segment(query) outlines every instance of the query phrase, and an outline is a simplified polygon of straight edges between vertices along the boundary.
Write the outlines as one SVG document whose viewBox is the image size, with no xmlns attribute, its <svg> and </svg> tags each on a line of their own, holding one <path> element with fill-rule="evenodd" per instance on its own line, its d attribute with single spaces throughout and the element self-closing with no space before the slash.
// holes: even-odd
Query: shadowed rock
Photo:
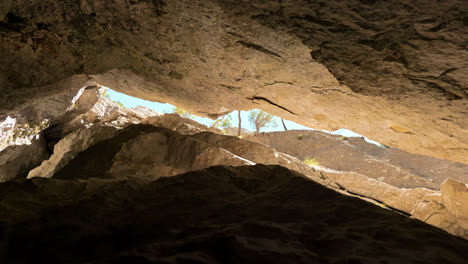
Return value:
<svg viewBox="0 0 468 264">
<path fill-rule="evenodd" d="M 277 166 L 256 165 L 244 167 L 215 167 L 149 182 L 139 179 L 116 180 L 90 179 L 82 181 L 70 181 L 37 178 L 17 183 L 5 183 L 0 185 L 1 202 L 0 213 L 4 216 L 1 225 L 5 235 L 1 237 L 0 251 L 9 253 L 2 256 L 5 263 L 26 263 L 41 261 L 52 263 L 81 263 L 90 261 L 94 263 L 178 263 L 182 262 L 225 263 L 257 263 L 261 262 L 292 263 L 357 262 L 424 263 L 464 263 L 468 249 L 468 242 L 425 224 L 405 217 L 355 198 L 345 196 L 311 181 L 300 174 Z M 70 178 L 79 178 L 82 174 L 76 170 Z M 18 202 L 25 206 L 17 207 Z"/>
</svg>

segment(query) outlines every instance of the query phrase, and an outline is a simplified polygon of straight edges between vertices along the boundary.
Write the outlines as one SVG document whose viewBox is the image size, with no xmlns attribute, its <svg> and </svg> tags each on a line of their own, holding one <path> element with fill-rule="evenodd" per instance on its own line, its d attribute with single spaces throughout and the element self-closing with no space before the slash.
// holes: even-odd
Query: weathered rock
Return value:
<svg viewBox="0 0 468 264">
<path fill-rule="evenodd" d="M 360 197 L 371 198 L 384 208 L 390 207 L 406 214 L 412 217 L 445 230 L 455 235 L 468 239 L 468 189 L 465 184 L 449 179 L 444 182 L 440 187 L 441 191 L 436 191 L 423 188 L 405 189 L 407 188 L 398 188 L 357 173 L 349 172 L 342 172 L 325 169 L 319 169 L 321 174 L 332 181 L 345 191 Z"/>
<path fill-rule="evenodd" d="M 218 147 L 226 150 L 232 153 L 255 163 L 270 165 L 280 165 L 307 175 L 312 178 L 318 180 L 318 176 L 314 169 L 304 163 L 296 158 L 279 152 L 272 148 L 263 144 L 242 139 L 232 136 L 210 133 L 212 132 L 202 132 L 192 136 L 192 137 Z"/>
<path fill-rule="evenodd" d="M 192 135 L 204 131 L 210 131 L 216 133 L 222 133 L 222 131 L 216 128 L 212 127 L 208 127 L 195 121 L 191 119 L 182 117 L 177 114 L 165 114 L 159 117 L 149 117 L 145 122 L 153 125 L 158 126 L 164 127 L 178 132 L 182 134 L 187 134 Z"/>
<path fill-rule="evenodd" d="M 142 134 L 126 142 L 121 149 L 115 156 L 109 173 L 114 177 L 153 177 L 170 176 L 190 171 L 202 169 L 217 165 L 229 165 L 234 166 L 253 165 L 254 163 L 233 154 L 221 148 L 210 145 L 202 141 L 164 129 L 159 129 L 157 132 Z"/>
<path fill-rule="evenodd" d="M 215 167 L 149 182 L 134 178 L 123 180 L 107 180 L 94 178 L 80 181 L 37 178 L 21 182 L 0 184 L 0 214 L 2 218 L 0 225 L 5 235 L 0 237 L 0 253 L 0 260 L 6 263 L 48 262 L 53 263 L 137 263 L 219 262 L 250 263 L 275 262 L 290 263 L 358 262 L 365 263 L 381 262 L 396 263 L 464 263 L 468 249 L 468 242 L 428 225 L 391 212 L 355 198 L 345 196 L 319 185 L 297 173 L 278 166 L 257 165 L 238 167 Z M 82 172 L 74 171 L 76 177 Z"/>
<path fill-rule="evenodd" d="M 10 146 L 0 152 L 0 182 L 9 181 L 19 178 L 24 178 L 30 170 L 41 164 L 41 162 L 49 157 L 49 154 L 45 140 L 43 135 L 37 135 L 34 140 L 33 138 L 30 144 L 16 145 Z"/>
<path fill-rule="evenodd" d="M 404 188 L 412 188 L 423 187 L 431 189 L 438 189 L 439 185 L 448 178 L 463 182 L 468 183 L 468 165 L 430 157 L 412 154 L 395 148 L 380 147 L 366 142 L 361 138 L 346 138 L 342 136 L 328 134 L 320 131 L 292 130 L 293 131 L 262 133 L 247 137 L 247 139 L 269 145 L 279 151 L 304 160 L 307 156 L 315 158 L 324 166 L 339 171 L 347 171 L 359 173 L 394 186 Z"/>
<path fill-rule="evenodd" d="M 203 132 L 192 135 L 182 135 L 174 130 L 185 120 L 177 115 L 167 115 L 168 122 L 163 122 L 173 130 L 149 125 L 138 125 L 128 124 L 122 128 L 112 126 L 94 125 L 89 128 L 83 128 L 68 135 L 55 146 L 54 154 L 40 166 L 29 172 L 28 178 L 41 177 L 73 180 L 95 178 L 117 179 L 122 178 L 154 179 L 164 176 L 170 176 L 194 170 L 202 169 L 217 165 L 229 165 L 238 166 L 258 163 L 283 166 L 302 173 L 314 181 L 348 195 L 356 195 L 361 198 L 372 202 L 376 201 L 406 214 L 446 230 L 456 235 L 465 236 L 465 224 L 467 213 L 443 204 L 456 203 L 459 195 L 453 195 L 437 202 L 429 197 L 438 197 L 439 192 L 422 188 L 404 189 L 395 187 L 354 172 L 342 172 L 319 167 L 314 168 L 291 156 L 278 152 L 266 145 L 230 136 L 207 132 Z M 153 122 L 158 122 L 165 117 L 152 116 Z M 421 210 L 426 203 L 432 204 Z M 113 119 L 107 119 L 110 125 Z M 438 217 L 428 217 L 435 214 Z"/>
<path fill-rule="evenodd" d="M 414 209 L 413 216 L 426 222 L 432 225 L 437 226 L 451 233 L 468 239 L 468 187 L 462 183 L 448 179 L 440 187 L 441 191 L 435 194 L 426 194 L 420 204 Z"/>
<path fill-rule="evenodd" d="M 80 153 L 85 150 L 102 141 L 113 137 L 119 132 L 115 127 L 97 126 L 87 129 L 81 129 L 66 136 L 55 145 L 53 154 L 39 166 L 31 170 L 28 174 L 27 178 L 40 177 L 50 178 L 56 173 L 64 167 Z"/>
<path fill-rule="evenodd" d="M 0 81 L 1 85 L 0 120 L 20 110 L 25 102 L 37 110 L 47 108 L 52 112 L 60 111 L 56 104 L 49 104 L 42 98 L 68 90 L 76 91 L 88 81 L 93 81 L 133 96 L 155 101 L 169 102 L 201 115 L 215 117 L 231 111 L 258 108 L 311 127 L 330 130 L 346 128 L 393 147 L 398 147 L 412 153 L 422 154 L 468 163 L 466 74 L 467 62 L 465 17 L 467 10 L 463 1 L 451 0 L 442 4 L 435 0 L 427 1 L 366 2 L 358 1 L 285 1 L 270 3 L 260 0 L 248 1 L 184 0 L 119 2 L 93 1 L 63 1 L 57 5 L 53 0 L 36 1 L 10 1 L 2 7 L 0 41 Z M 37 111 L 36 120 L 46 113 Z M 48 112 L 44 118 L 55 120 Z M 81 81 L 71 83 L 70 76 Z"/>
<path fill-rule="evenodd" d="M 468 230 L 468 185 L 449 179 L 443 183 L 440 187 L 441 192 L 444 203 L 448 210 L 451 211 L 454 217 L 461 220 L 460 223 L 464 229 Z M 468 232 L 465 233 L 468 235 Z"/>
</svg>

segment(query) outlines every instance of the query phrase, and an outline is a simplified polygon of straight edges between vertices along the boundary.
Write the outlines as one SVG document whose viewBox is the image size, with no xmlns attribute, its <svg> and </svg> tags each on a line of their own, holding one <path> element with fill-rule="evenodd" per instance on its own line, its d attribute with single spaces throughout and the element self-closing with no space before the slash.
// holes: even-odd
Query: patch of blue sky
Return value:
<svg viewBox="0 0 468 264">
<path fill-rule="evenodd" d="M 139 106 L 145 106 L 159 113 L 172 113 L 175 106 L 167 103 L 161 103 L 148 101 L 123 94 L 110 89 L 108 89 L 106 93 L 112 100 L 121 102 L 126 108 L 131 108 Z M 381 146 L 381 144 L 365 137 L 352 131 L 344 129 L 340 129 L 333 132 L 322 130 L 324 132 L 336 135 L 341 135 L 347 137 L 363 137 L 367 142 Z M 286 127 L 290 130 L 317 130 L 296 123 L 288 120 L 284 120 Z M 248 119 L 249 111 L 241 111 L 241 127 L 250 130 L 255 130 L 249 125 Z M 274 118 L 278 126 L 265 128 L 261 132 L 266 132 L 283 131 L 281 120 L 278 116 Z M 205 125 L 210 126 L 213 124 L 214 120 L 194 115 L 192 119 Z M 230 114 L 232 125 L 237 127 L 238 123 L 238 114 L 236 110 Z"/>
</svg>

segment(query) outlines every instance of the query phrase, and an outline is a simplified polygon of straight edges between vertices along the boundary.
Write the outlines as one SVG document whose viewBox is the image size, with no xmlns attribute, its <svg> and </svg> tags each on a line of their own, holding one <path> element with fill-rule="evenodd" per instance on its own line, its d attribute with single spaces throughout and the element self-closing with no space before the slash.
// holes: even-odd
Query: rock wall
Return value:
<svg viewBox="0 0 468 264">
<path fill-rule="evenodd" d="M 461 182 L 468 183 L 468 165 L 461 163 L 419 155 L 409 153 L 396 148 L 389 148 L 385 146 L 378 146 L 367 142 L 362 138 L 352 137 L 348 138 L 340 135 L 331 135 L 320 131 L 300 130 L 289 130 L 291 131 L 262 133 L 246 137 L 246 139 L 268 145 L 280 152 L 296 157 L 303 161 L 306 157 L 314 158 L 323 166 L 339 171 L 356 172 L 400 188 L 413 188 L 422 187 L 436 190 L 448 177 Z"/>
<path fill-rule="evenodd" d="M 72 1 L 3 1 L 0 16 L 0 81 L 1 85 L 0 120 L 27 108 L 47 116 L 52 114 L 38 110 L 46 108 L 46 98 L 67 91 L 76 91 L 90 81 L 111 87 L 116 90 L 145 99 L 172 103 L 202 115 L 215 117 L 231 111 L 258 108 L 311 127 L 330 130 L 346 128 L 393 147 L 398 147 L 407 151 L 466 163 L 468 155 L 466 81 L 466 5 L 461 1 L 393 1 L 389 2 L 359 1 L 281 1 L 273 3 L 262 1 L 178 1 Z M 50 112 L 56 111 L 53 106 L 48 105 Z"/>
<path fill-rule="evenodd" d="M 223 135 L 201 130 L 207 129 L 193 121 L 187 124 L 185 119 L 173 114 L 135 118 L 126 114 L 135 112 L 131 109 L 118 109 L 119 116 L 110 111 L 105 111 L 111 118 L 102 115 L 101 120 L 106 120 L 88 127 L 82 127 L 62 138 L 54 147 L 54 153 L 38 167 L 31 170 L 28 175 L 29 180 L 39 177 L 76 181 L 92 179 L 105 179 L 109 180 L 124 179 L 148 181 L 218 165 L 240 166 L 260 164 L 279 165 L 306 175 L 311 180 L 343 194 L 356 197 L 408 216 L 413 217 L 462 237 L 468 237 L 468 229 L 466 224 L 468 216 L 464 196 L 468 192 L 468 188 L 462 183 L 448 179 L 441 185 L 441 191 L 436 191 L 425 188 L 434 184 L 420 176 L 407 173 L 394 175 L 381 173 L 391 179 L 392 185 L 373 179 L 380 175 L 377 169 L 374 174 L 361 174 L 370 171 L 362 170 L 358 173 L 350 171 L 338 171 L 323 167 L 311 166 L 294 157 L 277 151 L 270 146 L 231 136 Z M 362 155 L 355 155 L 352 160 L 365 164 L 370 159 Z M 389 162 L 380 161 L 380 169 L 397 167 Z M 9 162 L 11 168 L 27 169 L 14 162 Z M 24 174 L 12 175 L 8 180 L 24 178 Z M 336 149 L 330 142 L 321 142 L 329 149 Z M 310 141 L 310 134 L 300 140 Z M 338 144 L 351 145 L 340 139 Z M 360 148 L 355 147 L 354 151 L 359 154 Z M 400 187 L 412 185 L 410 189 Z M 160 126 L 165 124 L 169 129 Z"/>
<path fill-rule="evenodd" d="M 93 262 L 100 263 L 198 262 L 249 263 L 270 262 L 293 263 L 353 262 L 428 263 L 464 263 L 468 247 L 467 240 L 453 236 L 441 230 L 381 208 L 356 198 L 345 196 L 311 181 L 302 175 L 279 166 L 254 165 L 237 167 L 219 166 L 152 181 L 134 178 L 125 180 L 99 179 L 65 180 L 36 178 L 21 182 L 1 183 L 2 197 L 0 203 L 1 227 L 5 235 L 0 237 L 0 252 L 8 252 L 7 256 L 0 253 L 0 260 L 5 263 L 28 263 L 32 262 L 73 263 Z M 80 172 L 75 170 L 75 176 L 80 177 Z"/>
</svg>

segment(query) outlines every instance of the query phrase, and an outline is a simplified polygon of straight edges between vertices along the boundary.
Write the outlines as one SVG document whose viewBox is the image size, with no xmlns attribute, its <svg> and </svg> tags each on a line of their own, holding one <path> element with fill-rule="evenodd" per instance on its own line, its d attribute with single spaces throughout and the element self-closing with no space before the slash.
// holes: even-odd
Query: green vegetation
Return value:
<svg viewBox="0 0 468 264">
<path fill-rule="evenodd" d="M 225 116 L 222 116 L 216 120 L 214 122 L 211 126 L 211 127 L 215 127 L 223 130 L 224 133 L 226 133 L 225 129 L 232 127 L 232 122 L 231 124 L 232 118 L 232 117 L 227 115 L 223 115 Z"/>
<path fill-rule="evenodd" d="M 383 202 L 376 202 L 376 204 L 385 209 L 391 209 Z"/>
<path fill-rule="evenodd" d="M 316 158 L 312 158 L 309 156 L 308 156 L 304 159 L 304 163 L 309 165 L 312 166 L 320 166 L 321 164 Z"/>
<path fill-rule="evenodd" d="M 273 128 L 278 126 L 275 120 L 273 115 L 267 113 L 261 110 L 257 109 L 258 110 L 251 110 L 248 119 L 254 129 L 255 129 L 256 133 L 259 133 L 262 128 L 273 127 Z"/>
<path fill-rule="evenodd" d="M 119 102 L 121 101 L 116 101 L 116 103 L 120 106 L 124 108 L 127 108 L 122 104 L 124 103 Z"/>
<path fill-rule="evenodd" d="M 304 139 L 303 138 L 303 134 L 299 134 L 298 136 L 297 134 L 297 138 L 300 140 Z"/>
<path fill-rule="evenodd" d="M 188 118 L 193 118 L 193 115 L 191 114 L 187 111 L 179 107 L 174 107 L 172 110 L 172 112 L 177 114 L 183 117 Z"/>
</svg>

